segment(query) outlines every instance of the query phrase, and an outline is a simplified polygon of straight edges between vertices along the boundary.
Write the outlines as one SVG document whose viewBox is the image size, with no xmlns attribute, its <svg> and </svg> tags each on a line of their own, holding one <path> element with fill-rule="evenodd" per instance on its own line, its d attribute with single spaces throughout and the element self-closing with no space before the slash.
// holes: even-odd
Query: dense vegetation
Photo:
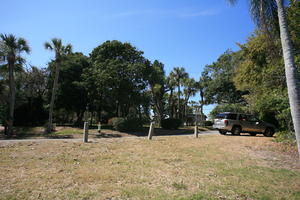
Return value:
<svg viewBox="0 0 300 200">
<path fill-rule="evenodd" d="M 25 60 L 20 56 L 22 52 L 30 52 L 19 47 L 13 64 L 4 59 L 7 50 L 4 36 L 9 37 L 14 37 L 14 41 L 22 47 L 26 44 L 25 40 L 20 38 L 23 43 L 18 43 L 18 39 L 11 35 L 3 35 L 0 45 L 1 54 L 0 79 L 0 119 L 2 124 L 8 127 L 11 122 L 10 93 L 9 63 L 14 65 L 15 101 L 13 119 L 16 126 L 28 126 L 45 125 L 48 119 L 48 111 L 51 106 L 54 84 L 59 70 L 57 89 L 54 93 L 54 122 L 61 124 L 67 124 L 81 126 L 85 112 L 89 111 L 89 121 L 96 122 L 100 121 L 106 124 L 111 118 L 119 117 L 119 122 L 126 119 L 136 119 L 140 122 L 149 122 L 154 112 L 155 119 L 158 123 L 167 118 L 176 118 L 186 123 L 189 113 L 195 112 L 195 108 L 199 108 L 203 115 L 203 105 L 218 104 L 211 114 L 212 119 L 216 113 L 223 111 L 234 111 L 254 113 L 264 120 L 272 122 L 282 131 L 292 132 L 293 128 L 289 105 L 280 38 L 278 31 L 278 24 L 275 28 L 264 30 L 257 30 L 250 36 L 245 44 L 239 44 L 240 50 L 234 52 L 228 49 L 217 61 L 205 67 L 198 81 L 190 77 L 183 67 L 175 67 L 171 73 L 167 76 L 164 70 L 164 64 L 156 60 L 152 62 L 143 56 L 143 52 L 127 42 L 123 43 L 119 41 L 107 41 L 97 47 L 87 56 L 79 52 L 71 52 L 71 45 L 63 46 L 60 39 L 54 39 L 51 44 L 46 42 L 46 47 L 51 50 L 55 50 L 55 58 L 49 62 L 47 69 L 34 66 L 24 67 Z M 300 59 L 300 5 L 299 1 L 293 1 L 287 10 L 287 16 L 293 44 L 296 64 L 299 69 Z M 200 98 L 197 102 L 189 100 L 198 93 Z M 55 46 L 61 47 L 59 52 Z"/>
<path fill-rule="evenodd" d="M 263 31 L 257 31 L 250 36 L 245 44 L 238 44 L 241 49 L 235 52 L 227 51 L 214 63 L 206 66 L 203 72 L 208 87 L 206 91 L 207 99 L 211 102 L 219 104 L 211 113 L 212 117 L 221 111 L 228 111 L 247 112 L 256 114 L 262 119 L 270 122 L 276 125 L 280 130 L 284 131 L 293 132 L 293 128 L 288 96 L 287 91 L 286 78 L 284 68 L 284 64 L 279 34 L 277 29 L 272 29 L 270 34 Z M 294 49 L 296 66 L 299 68 L 300 64 L 300 31 L 299 27 L 300 21 L 300 2 L 292 2 L 290 6 L 287 10 L 287 17 Z"/>
</svg>

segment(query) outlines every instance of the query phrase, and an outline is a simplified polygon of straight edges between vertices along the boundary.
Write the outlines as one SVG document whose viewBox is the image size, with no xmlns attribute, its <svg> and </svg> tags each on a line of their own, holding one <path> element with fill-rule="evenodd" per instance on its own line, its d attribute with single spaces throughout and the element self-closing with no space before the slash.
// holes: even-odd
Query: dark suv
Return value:
<svg viewBox="0 0 300 200">
<path fill-rule="evenodd" d="M 247 114 L 237 113 L 227 112 L 223 112 L 225 113 L 219 113 L 214 120 L 213 128 L 218 129 L 220 133 L 225 135 L 227 132 L 231 132 L 234 135 L 240 135 L 240 133 L 250 133 L 250 135 L 254 136 L 257 134 L 263 134 L 264 136 L 271 137 L 274 135 L 275 131 L 275 126 L 269 123 L 260 120 L 255 117 L 255 116 Z"/>
</svg>

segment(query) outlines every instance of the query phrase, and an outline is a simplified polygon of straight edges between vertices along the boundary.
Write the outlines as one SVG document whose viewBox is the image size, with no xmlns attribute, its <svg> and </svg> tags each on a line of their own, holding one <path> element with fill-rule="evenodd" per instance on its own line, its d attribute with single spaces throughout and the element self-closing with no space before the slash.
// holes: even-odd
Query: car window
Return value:
<svg viewBox="0 0 300 200">
<path fill-rule="evenodd" d="M 225 119 L 226 115 L 227 114 L 221 113 L 219 114 L 217 114 L 216 118 L 219 119 Z"/>
<path fill-rule="evenodd" d="M 260 121 L 254 116 L 250 115 L 249 117 L 248 115 L 248 120 L 251 122 L 255 122 Z"/>
<path fill-rule="evenodd" d="M 244 121 L 248 121 L 248 116 L 243 114 L 242 114 L 239 116 L 239 120 Z"/>
<path fill-rule="evenodd" d="M 237 119 L 237 114 L 227 114 L 227 115 L 226 119 L 230 119 L 235 120 Z"/>
</svg>

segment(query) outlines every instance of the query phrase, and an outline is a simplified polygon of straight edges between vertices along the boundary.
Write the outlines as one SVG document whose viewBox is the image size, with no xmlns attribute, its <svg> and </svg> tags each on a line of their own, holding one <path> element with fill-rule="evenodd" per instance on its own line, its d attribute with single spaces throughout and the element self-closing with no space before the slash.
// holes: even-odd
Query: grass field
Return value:
<svg viewBox="0 0 300 200">
<path fill-rule="evenodd" d="M 285 145 L 273 142 L 272 138 L 258 137 L 213 135 L 196 138 L 185 136 L 168 136 L 156 137 L 151 141 L 137 137 L 130 137 L 99 139 L 95 139 L 90 143 L 85 144 L 79 141 L 72 140 L 66 141 L 0 142 L 0 199 L 150 199 L 179 199 L 183 200 L 194 199 L 259 199 L 263 200 L 272 199 L 300 199 L 300 167 L 295 150 L 295 146 Z"/>
</svg>

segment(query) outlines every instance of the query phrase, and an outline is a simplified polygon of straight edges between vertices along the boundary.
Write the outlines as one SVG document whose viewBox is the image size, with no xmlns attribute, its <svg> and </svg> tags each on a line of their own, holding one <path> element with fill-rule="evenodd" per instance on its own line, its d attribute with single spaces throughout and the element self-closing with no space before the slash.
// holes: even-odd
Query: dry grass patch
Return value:
<svg viewBox="0 0 300 200">
<path fill-rule="evenodd" d="M 258 137 L 236 137 L 216 135 L 217 136 L 204 136 L 197 139 L 190 136 L 170 136 L 156 137 L 153 141 L 149 141 L 144 138 L 124 138 L 96 139 L 91 143 L 84 144 L 78 141 L 49 141 L 10 143 L 0 143 L 0 199 L 300 199 L 300 167 L 293 156 L 294 162 L 281 164 L 283 154 L 268 150 L 273 144 L 270 138 Z M 276 159 L 270 159 L 261 155 L 256 155 L 262 151 L 270 153 Z"/>
</svg>

